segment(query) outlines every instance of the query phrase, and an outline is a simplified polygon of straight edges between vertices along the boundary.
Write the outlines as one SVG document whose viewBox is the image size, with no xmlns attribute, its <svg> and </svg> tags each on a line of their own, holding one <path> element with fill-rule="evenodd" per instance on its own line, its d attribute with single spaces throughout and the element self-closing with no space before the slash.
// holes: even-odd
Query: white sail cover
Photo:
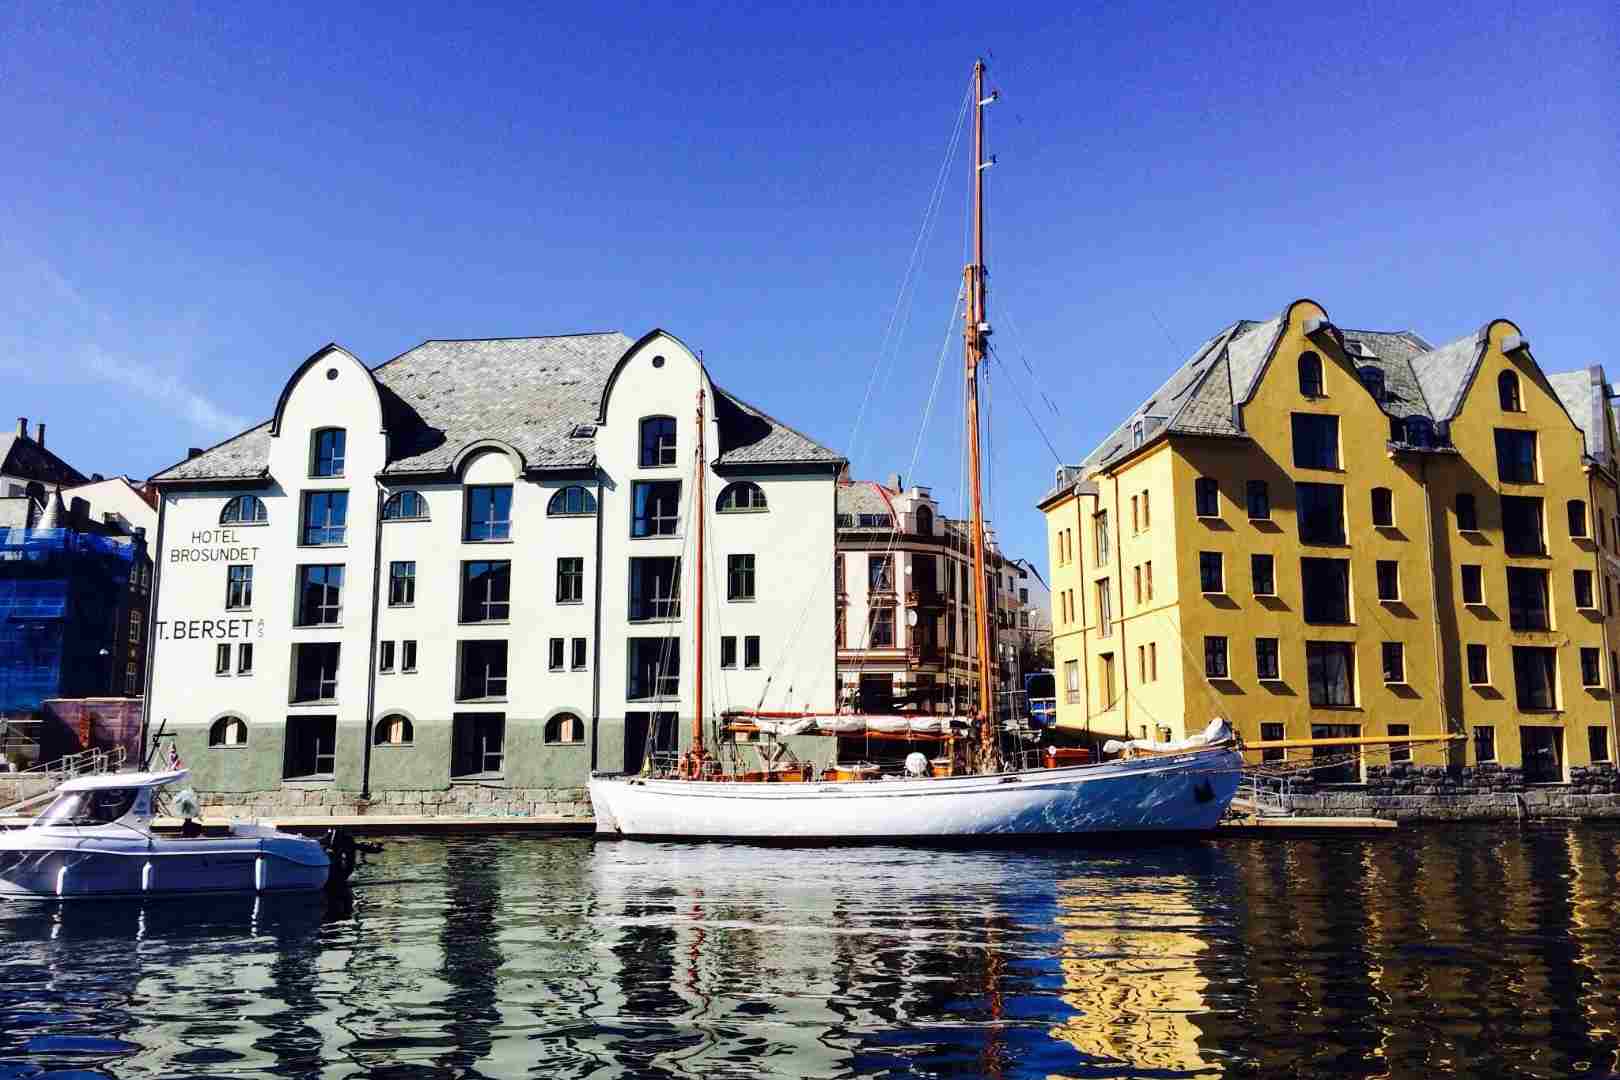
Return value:
<svg viewBox="0 0 1620 1080">
<path fill-rule="evenodd" d="M 868 731 L 883 734 L 935 737 L 965 734 L 969 729 L 969 723 L 961 717 L 923 714 L 913 715 L 837 714 L 780 719 L 764 718 L 746 718 L 759 732 L 779 736 L 804 735 L 862 735 Z"/>
<path fill-rule="evenodd" d="M 1218 717 L 1213 719 L 1203 732 L 1185 739 L 1161 743 L 1151 740 L 1107 740 L 1102 747 L 1105 753 L 1118 753 L 1126 750 L 1162 754 L 1170 754 L 1198 749 L 1228 741 L 1231 737 L 1231 729 L 1224 719 Z"/>
</svg>

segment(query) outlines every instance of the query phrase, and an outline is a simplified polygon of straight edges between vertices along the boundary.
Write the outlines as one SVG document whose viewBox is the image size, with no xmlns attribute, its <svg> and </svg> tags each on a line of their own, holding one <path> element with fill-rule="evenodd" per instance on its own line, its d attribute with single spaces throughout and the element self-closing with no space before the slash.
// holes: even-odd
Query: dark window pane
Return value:
<svg viewBox="0 0 1620 1080">
<path fill-rule="evenodd" d="M 1219 516 L 1217 480 L 1211 478 L 1198 478 L 1195 482 L 1195 495 L 1196 515 L 1202 517 L 1212 517 Z"/>
<path fill-rule="evenodd" d="M 339 545 L 345 543 L 346 533 L 347 492 L 314 492 L 305 494 L 302 539 L 304 545 Z"/>
<path fill-rule="evenodd" d="M 1475 495 L 1468 493 L 1461 493 L 1456 496 L 1455 511 L 1457 522 L 1457 528 L 1461 531 L 1473 531 L 1478 529 L 1478 522 Z"/>
<path fill-rule="evenodd" d="M 1512 651 L 1518 707 L 1522 711 L 1550 711 L 1556 709 L 1556 662 L 1554 649 L 1535 647 L 1514 647 Z"/>
<path fill-rule="evenodd" d="M 462 590 L 461 621 L 468 623 L 505 620 L 509 618 L 510 606 L 511 562 L 503 561 L 471 561 L 462 564 Z"/>
<path fill-rule="evenodd" d="M 1205 674 L 1210 679 L 1224 679 L 1228 677 L 1227 651 L 1227 638 L 1223 636 L 1205 636 Z"/>
<path fill-rule="evenodd" d="M 1258 480 L 1248 480 L 1246 488 L 1248 516 L 1252 520 L 1266 520 L 1270 518 L 1270 510 L 1269 489 L 1266 481 Z"/>
<path fill-rule="evenodd" d="M 642 537 L 675 535 L 678 531 L 680 516 L 681 482 L 677 481 L 636 482 L 633 489 L 633 510 L 632 537 Z"/>
<path fill-rule="evenodd" d="M 1304 621 L 1313 624 L 1344 624 L 1349 622 L 1349 560 L 1305 558 L 1301 561 L 1301 583 Z"/>
<path fill-rule="evenodd" d="M 1301 543 L 1324 545 L 1344 545 L 1345 539 L 1343 505 L 1343 486 L 1300 482 L 1296 487 L 1296 510 Z"/>
<path fill-rule="evenodd" d="M 1469 644 L 1466 649 L 1468 679 L 1471 684 L 1482 685 L 1489 683 L 1489 668 L 1487 647 L 1481 644 Z"/>
<path fill-rule="evenodd" d="M 346 436 L 343 429 L 326 429 L 315 432 L 311 474 L 316 477 L 338 477 L 343 475 L 344 467 Z"/>
<path fill-rule="evenodd" d="M 466 490 L 466 513 L 464 539 L 468 541 L 497 541 L 510 539 L 512 489 L 510 485 L 469 486 Z"/>
<path fill-rule="evenodd" d="M 1279 660 L 1279 643 L 1277 638 L 1256 638 L 1256 669 L 1258 678 L 1273 680 L 1279 678 L 1280 669 Z M 1276 738 L 1281 738 L 1280 733 Z"/>
<path fill-rule="evenodd" d="M 1463 600 L 1465 604 L 1479 605 L 1483 603 L 1482 567 L 1475 565 L 1463 565 L 1461 569 L 1461 580 Z"/>
<path fill-rule="evenodd" d="M 1567 505 L 1568 525 L 1569 535 L 1573 538 L 1583 538 L 1587 536 L 1587 524 L 1586 505 L 1583 500 L 1570 500 Z"/>
<path fill-rule="evenodd" d="M 676 557 L 634 558 L 630 560 L 630 587 L 629 620 L 640 621 L 680 617 L 680 560 L 677 556 Z"/>
<path fill-rule="evenodd" d="M 1253 579 L 1253 590 L 1255 595 L 1266 596 L 1275 595 L 1274 560 L 1273 556 L 1269 554 L 1256 554 L 1251 556 L 1251 568 Z"/>
<path fill-rule="evenodd" d="M 640 699 L 656 697 L 673 697 L 678 695 L 680 671 L 680 641 L 675 638 L 630 638 L 629 643 L 629 665 L 627 699 Z"/>
<path fill-rule="evenodd" d="M 1511 567 L 1507 570 L 1507 588 L 1510 613 L 1510 625 L 1513 630 L 1550 630 L 1548 571 Z"/>
<path fill-rule="evenodd" d="M 465 700 L 504 698 L 507 692 L 508 664 L 508 650 L 506 641 L 479 640 L 461 642 L 461 668 L 458 681 L 458 698 Z"/>
<path fill-rule="evenodd" d="M 1399 596 L 1398 571 L 1398 564 L 1393 561 L 1379 560 L 1376 564 L 1376 572 L 1378 599 L 1389 601 L 1397 600 Z"/>
<path fill-rule="evenodd" d="M 1218 593 L 1224 591 L 1223 557 L 1220 552 L 1200 552 L 1201 589 L 1206 593 Z"/>
<path fill-rule="evenodd" d="M 1503 520 L 1504 547 L 1508 555 L 1541 555 L 1546 553 L 1542 523 L 1542 500 L 1538 498 L 1503 496 L 1501 500 Z"/>
<path fill-rule="evenodd" d="M 1500 407 L 1505 411 L 1522 411 L 1519 381 L 1517 375 L 1512 372 L 1502 372 L 1498 377 Z"/>
<path fill-rule="evenodd" d="M 501 713 L 457 713 L 453 715 L 451 772 L 453 777 L 480 777 L 501 775 L 504 770 L 504 733 L 505 715 Z"/>
<path fill-rule="evenodd" d="M 1305 414 L 1292 414 L 1294 465 L 1299 468 L 1334 469 L 1338 468 L 1338 417 L 1329 415 Z"/>
<path fill-rule="evenodd" d="M 332 775 L 335 771 L 335 751 L 336 717 L 293 716 L 287 718 L 284 752 L 283 776 L 288 779 Z"/>
<path fill-rule="evenodd" d="M 677 444 L 675 419 L 668 417 L 650 417 L 641 421 L 640 466 L 646 468 L 676 465 Z"/>
<path fill-rule="evenodd" d="M 1385 642 L 1382 646 L 1383 678 L 1386 683 L 1401 683 L 1405 682 L 1404 663 L 1404 647 L 1402 643 L 1396 642 Z"/>
<path fill-rule="evenodd" d="M 1371 494 L 1372 520 L 1374 527 L 1393 527 L 1392 491 L 1386 488 L 1374 488 Z"/>
<path fill-rule="evenodd" d="M 1496 429 L 1495 436 L 1500 480 L 1504 482 L 1525 483 L 1536 482 L 1536 437 L 1534 432 L 1514 429 Z"/>
<path fill-rule="evenodd" d="M 1324 392 L 1322 361 L 1316 353 L 1307 351 L 1301 354 L 1298 365 L 1300 389 L 1301 394 L 1306 397 L 1322 397 Z"/>
<path fill-rule="evenodd" d="M 1353 705 L 1353 654 L 1351 644 L 1345 643 L 1306 642 L 1307 675 L 1311 705 L 1315 707 L 1337 707 Z"/>
</svg>

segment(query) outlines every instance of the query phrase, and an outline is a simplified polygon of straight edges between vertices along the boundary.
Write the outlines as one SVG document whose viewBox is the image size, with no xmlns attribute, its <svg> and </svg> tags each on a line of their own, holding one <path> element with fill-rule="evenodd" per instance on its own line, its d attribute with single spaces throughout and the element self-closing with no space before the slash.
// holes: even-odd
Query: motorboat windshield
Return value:
<svg viewBox="0 0 1620 1080">
<path fill-rule="evenodd" d="M 36 824 L 44 826 L 93 826 L 109 824 L 127 815 L 133 807 L 141 789 L 137 787 L 98 788 L 68 792 L 60 796 L 37 820 Z"/>
</svg>

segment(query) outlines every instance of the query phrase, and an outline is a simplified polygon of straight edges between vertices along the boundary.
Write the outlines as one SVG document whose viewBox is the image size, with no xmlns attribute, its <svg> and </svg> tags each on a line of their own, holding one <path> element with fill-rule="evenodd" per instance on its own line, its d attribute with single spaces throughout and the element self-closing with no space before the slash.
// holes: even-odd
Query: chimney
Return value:
<svg viewBox="0 0 1620 1080">
<path fill-rule="evenodd" d="M 19 417 L 18 420 L 16 434 L 18 438 L 28 438 L 28 421 L 26 417 Z"/>
<path fill-rule="evenodd" d="M 903 490 L 901 473 L 892 473 L 889 477 L 889 481 L 888 485 L 891 490 L 899 491 Z"/>
<path fill-rule="evenodd" d="M 45 448 L 45 444 L 46 427 L 44 422 L 39 422 L 36 427 L 37 434 L 35 440 L 41 449 Z"/>
<path fill-rule="evenodd" d="M 202 448 L 196 447 L 189 447 L 187 453 L 187 459 L 189 460 L 201 456 L 204 451 Z"/>
</svg>

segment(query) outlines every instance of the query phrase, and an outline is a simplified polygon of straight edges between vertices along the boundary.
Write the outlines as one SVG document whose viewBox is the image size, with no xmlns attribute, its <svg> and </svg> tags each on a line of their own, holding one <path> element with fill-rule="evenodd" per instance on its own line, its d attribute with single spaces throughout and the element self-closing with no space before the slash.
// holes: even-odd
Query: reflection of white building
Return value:
<svg viewBox="0 0 1620 1080">
<path fill-rule="evenodd" d="M 830 510 L 839 456 L 716 387 L 688 349 L 658 330 L 635 342 L 618 333 L 487 341 L 430 341 L 373 370 L 336 345 L 319 350 L 291 375 L 269 421 L 160 473 L 159 579 L 150 718 L 167 722 L 203 790 L 253 792 L 306 788 L 431 792 L 453 787 L 580 788 L 590 768 L 636 770 L 650 744 L 672 749 L 693 715 L 696 539 L 692 528 L 699 394 L 703 393 L 707 520 L 706 701 L 710 712 L 729 705 L 829 709 L 833 696 Z"/>
</svg>

